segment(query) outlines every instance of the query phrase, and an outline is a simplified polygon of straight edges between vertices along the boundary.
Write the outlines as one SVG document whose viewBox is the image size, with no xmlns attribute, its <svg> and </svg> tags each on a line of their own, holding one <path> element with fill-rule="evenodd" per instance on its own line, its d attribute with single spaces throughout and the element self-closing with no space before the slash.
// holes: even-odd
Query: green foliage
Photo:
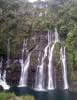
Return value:
<svg viewBox="0 0 77 100">
<path fill-rule="evenodd" d="M 24 38 L 30 37 L 36 30 L 41 32 L 49 29 L 52 30 L 55 28 L 53 27 L 57 27 L 61 41 L 64 41 L 66 46 L 67 52 L 67 58 L 69 70 L 71 74 L 71 79 L 75 79 L 74 78 L 76 74 L 74 76 L 74 71 L 77 71 L 77 5 L 76 1 L 75 3 L 71 0 L 71 2 L 68 1 L 70 0 L 58 0 L 58 3 L 57 0 L 53 1 L 54 0 L 48 2 L 48 7 L 46 8 L 40 8 L 42 9 L 37 8 L 33 8 L 33 6 L 32 4 L 27 2 L 26 4 L 20 3 L 15 3 L 15 0 L 13 1 L 7 0 L 6 2 L 3 0 L 1 0 L 0 3 L 0 54 L 4 54 L 7 55 L 7 47 L 9 37 L 10 39 L 10 45 L 11 49 L 10 51 L 10 55 L 16 57 L 19 55 L 20 55 L 21 49 L 21 44 Z M 59 52 L 55 51 L 55 55 L 57 55 L 56 60 L 60 59 L 58 58 Z M 56 46 L 55 48 L 59 51 L 60 48 Z"/>
<path fill-rule="evenodd" d="M 54 52 L 55 58 L 55 60 L 58 66 L 60 63 L 60 52 L 61 44 L 59 43 L 58 42 L 55 46 Z"/>
<path fill-rule="evenodd" d="M 33 96 L 28 96 L 30 95 L 24 96 L 17 97 L 19 96 L 17 96 L 13 93 L 6 93 L 2 92 L 4 93 L 0 93 L 0 100 L 35 100 Z"/>
<path fill-rule="evenodd" d="M 15 94 L 11 93 L 0 93 L 0 100 L 10 100 L 10 98 L 15 97 Z"/>
<path fill-rule="evenodd" d="M 21 96 L 22 100 L 35 100 L 33 96 L 22 96 L 22 98 Z"/>
<path fill-rule="evenodd" d="M 77 80 L 76 75 L 75 77 L 76 73 L 77 72 L 73 73 L 75 72 L 73 71 L 77 71 L 77 44 L 76 46 L 77 42 L 77 34 L 76 36 L 77 32 L 77 26 L 75 25 L 73 30 L 68 33 L 66 42 L 67 52 L 67 56 L 68 66 L 71 73 L 71 79 L 73 80 Z"/>
</svg>

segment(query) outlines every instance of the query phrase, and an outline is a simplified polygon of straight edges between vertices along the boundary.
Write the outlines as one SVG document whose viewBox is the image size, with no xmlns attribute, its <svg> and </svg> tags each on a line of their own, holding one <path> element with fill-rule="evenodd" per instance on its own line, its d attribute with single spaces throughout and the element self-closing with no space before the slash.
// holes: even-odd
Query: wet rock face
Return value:
<svg viewBox="0 0 77 100">
<path fill-rule="evenodd" d="M 57 43 L 55 46 L 54 52 L 53 61 L 54 70 L 56 77 L 55 75 L 56 81 L 56 87 L 62 89 L 63 87 L 63 80 L 62 69 L 60 57 L 60 52 L 61 44 Z"/>
<path fill-rule="evenodd" d="M 44 48 L 47 46 L 48 42 L 48 33 L 47 31 L 41 32 L 37 31 L 33 33 L 27 40 L 27 52 L 25 49 L 24 54 L 23 56 L 24 62 L 27 57 L 29 52 L 30 53 L 31 51 L 30 63 L 28 71 L 28 75 L 27 82 L 28 82 L 27 84 L 32 87 L 34 87 L 35 81 L 36 76 L 37 66 L 41 64 L 42 58 L 44 55 Z M 16 57 L 13 57 L 18 59 L 14 60 L 16 59 L 11 60 L 11 62 L 8 68 L 6 66 L 6 73 L 7 71 L 6 76 L 6 80 L 9 85 L 13 86 L 17 86 L 19 83 L 19 82 L 21 75 L 21 66 L 19 60 L 22 59 L 22 51 L 23 47 L 22 45 L 21 48 L 21 55 L 19 51 L 20 57 L 16 55 Z M 61 75 L 62 69 L 60 69 L 61 63 L 59 62 L 60 56 L 59 52 L 60 50 L 60 44 L 58 44 L 55 48 L 55 50 L 53 54 L 54 54 L 53 59 L 54 72 L 57 73 L 55 77 L 57 78 L 57 80 L 61 81 L 62 79 L 63 78 L 59 76 L 63 76 Z M 46 87 L 48 83 L 47 84 L 48 78 L 48 65 L 49 61 L 48 60 L 48 56 L 47 56 L 44 62 L 44 77 L 46 82 L 45 83 Z M 56 83 L 57 84 L 60 82 Z M 61 85 L 60 83 L 59 86 Z M 21 44 L 23 45 L 23 43 Z M 56 77 L 57 76 L 59 77 Z"/>
<path fill-rule="evenodd" d="M 21 73 L 21 67 L 19 61 L 14 61 L 11 65 L 10 63 L 10 67 L 6 69 L 8 70 L 5 72 L 7 72 L 6 75 L 6 79 L 8 84 L 12 86 L 15 86 L 19 84 L 20 77 Z"/>
<path fill-rule="evenodd" d="M 74 82 L 71 81 L 70 87 L 70 91 L 77 92 L 77 81 L 72 81 Z"/>
<path fill-rule="evenodd" d="M 48 42 L 47 37 L 48 33 L 46 32 L 40 33 L 42 32 L 35 32 L 35 34 L 31 37 L 29 42 L 28 43 L 28 48 L 31 53 L 32 51 L 30 62 L 30 66 L 28 72 L 28 85 L 32 87 L 34 87 L 35 80 L 36 76 L 37 66 L 41 64 L 42 56 L 44 55 L 44 51 L 43 51 Z M 47 69 L 45 64 L 44 71 L 45 73 Z M 45 59 L 45 62 L 47 62 L 47 59 Z M 39 55 L 40 53 L 40 57 L 39 59 Z"/>
<path fill-rule="evenodd" d="M 31 86 L 32 86 L 32 83 L 33 85 L 35 81 L 35 77 L 38 63 L 39 64 L 41 64 L 41 59 L 44 54 L 44 51 L 43 51 L 48 42 L 48 36 L 47 38 L 48 32 L 41 32 L 37 31 L 35 32 L 31 35 L 32 36 L 28 38 L 27 41 L 27 45 L 26 49 L 27 47 L 27 51 L 28 52 L 24 51 L 23 59 L 25 60 L 27 57 L 29 52 L 31 52 L 30 67 L 29 65 L 28 74 L 28 80 L 27 78 L 28 82 L 28 85 Z M 19 52 L 18 58 L 16 54 L 16 57 L 12 57 L 14 58 L 17 58 L 16 60 L 14 59 L 12 60 L 11 58 L 11 61 L 9 66 L 8 69 L 6 65 L 6 80 L 9 85 L 13 86 L 17 86 L 19 83 L 20 78 L 21 74 L 21 66 L 19 62 L 19 59 L 22 59 L 22 48 L 23 46 L 21 46 L 21 55 L 20 52 Z M 47 67 L 48 59 L 45 59 L 45 63 L 44 72 L 48 71 L 47 70 Z M 40 53 L 41 53 L 40 57 L 40 61 L 38 61 L 39 52 Z M 23 43 L 21 44 L 23 45 Z"/>
<path fill-rule="evenodd" d="M 49 33 L 45 32 L 42 33 L 37 31 L 28 39 L 28 43 L 27 47 L 29 51 L 33 51 L 34 49 L 39 50 L 43 50 L 43 49 L 47 44 L 48 40 L 47 42 L 48 38 L 47 40 L 47 34 Z"/>
</svg>

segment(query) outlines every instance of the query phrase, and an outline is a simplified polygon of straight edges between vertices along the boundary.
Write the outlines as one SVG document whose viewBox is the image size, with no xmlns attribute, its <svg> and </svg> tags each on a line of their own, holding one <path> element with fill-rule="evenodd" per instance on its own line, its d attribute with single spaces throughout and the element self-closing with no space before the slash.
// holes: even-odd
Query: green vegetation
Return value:
<svg viewBox="0 0 77 100">
<path fill-rule="evenodd" d="M 19 97 L 17 96 L 13 93 L 0 93 L 0 100 L 35 100 L 33 96 L 21 96 Z"/>
<path fill-rule="evenodd" d="M 10 0 L 4 1 L 5 0 L 0 0 L 0 55 L 7 55 L 7 49 L 4 48 L 7 48 L 8 40 L 9 38 L 10 42 L 10 48 L 11 46 L 10 55 L 12 57 L 18 57 L 19 54 L 20 56 L 21 48 L 21 44 L 23 39 L 29 37 L 37 31 L 46 31 L 49 29 L 53 30 L 55 26 L 56 27 L 57 27 L 61 41 L 63 41 L 62 44 L 66 46 L 67 54 L 67 61 L 69 72 L 70 76 L 69 74 L 71 80 L 76 80 L 77 82 L 77 76 L 76 78 L 77 72 L 77 4 L 76 0 L 49 0 L 48 3 L 48 7 L 44 7 L 40 9 L 38 8 L 32 7 L 34 6 L 30 3 L 26 2 L 25 4 L 22 2 L 16 3 L 15 0 L 13 1 L 8 1 Z M 55 53 L 58 55 L 59 55 L 56 51 Z M 59 49 L 58 47 L 57 49 Z M 57 58 L 56 59 L 57 61 Z"/>
</svg>

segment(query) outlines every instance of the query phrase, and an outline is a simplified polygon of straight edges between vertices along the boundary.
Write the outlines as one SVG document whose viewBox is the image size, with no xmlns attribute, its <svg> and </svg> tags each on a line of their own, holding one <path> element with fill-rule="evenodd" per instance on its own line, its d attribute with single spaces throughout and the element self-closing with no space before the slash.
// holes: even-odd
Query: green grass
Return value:
<svg viewBox="0 0 77 100">
<path fill-rule="evenodd" d="M 28 95 L 26 96 L 17 96 L 13 93 L 6 93 L 2 92 L 1 94 L 0 92 L 0 100 L 35 100 L 33 96 Z"/>
</svg>

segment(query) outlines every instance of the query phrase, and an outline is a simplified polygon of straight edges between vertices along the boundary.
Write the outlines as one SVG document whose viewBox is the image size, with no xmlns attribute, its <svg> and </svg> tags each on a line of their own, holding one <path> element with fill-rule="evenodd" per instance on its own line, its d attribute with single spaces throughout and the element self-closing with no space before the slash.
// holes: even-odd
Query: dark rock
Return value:
<svg viewBox="0 0 77 100">
<path fill-rule="evenodd" d="M 12 63 L 8 69 L 7 67 L 7 75 L 6 79 L 8 84 L 12 86 L 12 85 L 15 86 L 13 85 L 18 85 L 20 79 L 21 71 L 21 67 L 19 62 L 17 61 L 13 63 Z"/>
<path fill-rule="evenodd" d="M 0 91 L 3 91 L 4 90 L 2 86 L 0 84 Z"/>
</svg>

